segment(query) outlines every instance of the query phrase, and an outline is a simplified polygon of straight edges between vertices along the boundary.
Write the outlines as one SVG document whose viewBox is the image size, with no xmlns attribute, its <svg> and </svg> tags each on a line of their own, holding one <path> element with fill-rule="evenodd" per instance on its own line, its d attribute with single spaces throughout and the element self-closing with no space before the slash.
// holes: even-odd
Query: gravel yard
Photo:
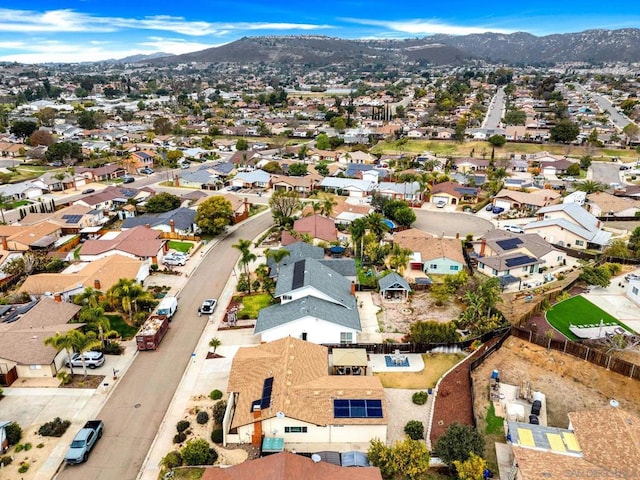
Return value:
<svg viewBox="0 0 640 480">
<path fill-rule="evenodd" d="M 411 420 L 417 420 L 422 422 L 425 427 L 425 435 L 427 429 L 429 414 L 432 407 L 432 395 L 424 405 L 417 405 L 412 402 L 412 394 L 421 390 L 397 389 L 390 389 L 388 388 L 384 390 L 387 403 L 387 408 L 390 413 L 387 431 L 387 444 L 392 446 L 395 442 L 404 440 L 406 436 L 404 432 L 404 428 L 407 422 Z"/>
</svg>

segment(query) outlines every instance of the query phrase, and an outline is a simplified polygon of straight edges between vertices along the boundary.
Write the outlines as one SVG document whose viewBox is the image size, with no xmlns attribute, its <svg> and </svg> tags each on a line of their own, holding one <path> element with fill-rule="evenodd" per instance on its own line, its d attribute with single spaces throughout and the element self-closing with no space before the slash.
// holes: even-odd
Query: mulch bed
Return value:
<svg viewBox="0 0 640 480">
<path fill-rule="evenodd" d="M 102 385 L 103 382 L 106 377 L 101 375 L 88 375 L 86 381 L 83 374 L 74 374 L 70 382 L 64 385 L 60 385 L 60 387 L 67 388 L 84 388 L 95 389 Z"/>
<path fill-rule="evenodd" d="M 208 352 L 206 358 L 207 359 L 213 359 L 220 358 L 224 358 L 224 357 L 216 353 Z"/>
<path fill-rule="evenodd" d="M 450 424 L 455 422 L 474 426 L 474 421 L 471 380 L 469 373 L 469 364 L 484 351 L 484 347 L 492 347 L 500 338 L 495 338 L 490 340 L 468 357 L 441 380 L 433 408 L 433 421 L 430 433 L 431 445 L 435 445 L 440 436 L 444 434 Z"/>
</svg>

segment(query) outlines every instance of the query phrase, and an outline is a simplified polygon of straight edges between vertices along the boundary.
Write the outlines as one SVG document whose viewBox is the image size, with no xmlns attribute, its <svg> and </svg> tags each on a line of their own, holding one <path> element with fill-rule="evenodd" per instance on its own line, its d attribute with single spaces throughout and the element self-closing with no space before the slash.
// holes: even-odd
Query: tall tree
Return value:
<svg viewBox="0 0 640 480">
<path fill-rule="evenodd" d="M 369 214 L 365 217 L 367 221 L 367 226 L 370 232 L 374 234 L 379 242 L 382 238 L 383 234 L 389 230 L 389 227 L 385 220 L 384 216 L 382 214 L 375 212 Z"/>
<path fill-rule="evenodd" d="M 82 354 L 81 355 L 84 377 L 85 382 L 88 376 L 86 362 L 83 353 L 97 347 L 101 347 L 101 342 L 97 338 L 94 332 L 89 332 L 85 334 L 77 330 L 72 330 L 66 335 L 70 337 L 74 352 Z"/>
<path fill-rule="evenodd" d="M 69 335 L 69 332 L 63 334 L 56 332 L 54 336 L 45 338 L 43 344 L 51 346 L 58 351 L 65 350 L 69 364 L 69 366 L 72 376 L 74 374 L 73 367 L 71 363 L 71 356 L 73 352 L 74 345 L 73 340 Z"/>
<path fill-rule="evenodd" d="M 255 261 L 257 258 L 255 254 L 250 250 L 252 242 L 249 240 L 240 239 L 237 243 L 232 245 L 232 247 L 240 251 L 240 257 L 239 262 L 243 267 L 248 283 L 248 287 L 249 295 L 251 292 L 250 269 L 249 267 L 251 262 Z"/>
<path fill-rule="evenodd" d="M 232 221 L 233 215 L 233 211 L 231 203 L 223 197 L 219 196 L 213 196 L 202 202 L 198 207 L 195 219 L 196 225 L 200 228 L 203 233 L 208 233 L 214 235 L 220 234 Z"/>
<path fill-rule="evenodd" d="M 294 191 L 276 190 L 269 200 L 269 205 L 271 209 L 274 220 L 281 226 L 285 226 L 292 223 L 292 217 L 294 213 L 299 207 L 300 202 L 299 201 L 300 198 L 298 193 Z"/>
<path fill-rule="evenodd" d="M 272 258 L 276 265 L 276 276 L 279 274 L 280 264 L 285 257 L 290 256 L 290 251 L 281 247 L 280 249 L 269 249 L 266 253 L 266 258 Z"/>
</svg>

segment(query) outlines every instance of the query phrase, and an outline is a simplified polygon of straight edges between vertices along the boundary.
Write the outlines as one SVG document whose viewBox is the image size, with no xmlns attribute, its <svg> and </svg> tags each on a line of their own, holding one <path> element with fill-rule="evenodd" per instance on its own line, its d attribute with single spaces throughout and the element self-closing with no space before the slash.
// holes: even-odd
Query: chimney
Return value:
<svg viewBox="0 0 640 480">
<path fill-rule="evenodd" d="M 5 236 L 2 236 L 1 240 L 2 242 L 2 247 L 4 251 L 8 250 L 7 239 Z"/>
<path fill-rule="evenodd" d="M 146 223 L 148 224 L 145 224 L 145 228 L 150 229 L 150 224 Z"/>
<path fill-rule="evenodd" d="M 170 229 L 171 233 L 175 233 L 175 223 L 173 219 L 169 219 L 171 220 L 169 221 Z"/>
<path fill-rule="evenodd" d="M 101 284 L 99 279 L 95 279 L 94 282 L 94 289 L 96 290 L 100 290 L 101 288 Z"/>
<path fill-rule="evenodd" d="M 62 303 L 62 295 L 59 293 L 55 293 L 53 299 L 54 297 L 54 301 L 58 303 Z"/>
<path fill-rule="evenodd" d="M 481 241 L 480 256 L 482 257 L 485 255 L 486 241 L 485 237 L 484 239 L 483 237 Z"/>
<path fill-rule="evenodd" d="M 351 295 L 354 296 L 355 296 L 356 288 L 355 282 L 353 280 L 351 283 Z"/>
<path fill-rule="evenodd" d="M 252 412 L 254 420 L 258 420 L 254 422 L 254 431 L 252 435 L 252 446 L 260 448 L 262 440 L 262 423 L 260 419 L 261 415 L 261 410 L 260 406 L 255 406 L 253 412 Z"/>
</svg>

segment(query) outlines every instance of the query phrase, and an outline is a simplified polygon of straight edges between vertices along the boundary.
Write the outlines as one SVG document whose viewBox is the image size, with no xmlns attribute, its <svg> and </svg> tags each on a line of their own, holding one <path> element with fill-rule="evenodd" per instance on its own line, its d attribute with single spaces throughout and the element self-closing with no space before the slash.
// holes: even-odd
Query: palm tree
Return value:
<svg viewBox="0 0 640 480">
<path fill-rule="evenodd" d="M 276 265 L 276 276 L 279 274 L 280 262 L 286 257 L 290 255 L 290 251 L 286 249 L 282 248 L 281 249 L 273 250 L 271 249 L 266 252 L 266 258 L 272 258 Z"/>
<path fill-rule="evenodd" d="M 143 298 L 148 298 L 149 294 L 138 284 L 133 279 L 121 279 L 107 291 L 107 296 L 116 308 L 121 307 L 122 311 L 129 314 L 130 320 L 133 323 L 133 314 L 136 307 L 136 302 Z"/>
<path fill-rule="evenodd" d="M 84 291 L 78 294 L 73 297 L 73 302 L 77 305 L 86 305 L 93 308 L 97 307 L 100 298 L 103 294 L 98 290 L 96 290 L 91 287 L 86 287 Z"/>
<path fill-rule="evenodd" d="M 86 335 L 77 330 L 72 330 L 67 335 L 70 339 L 74 351 L 81 354 L 80 358 L 82 362 L 84 375 L 84 380 L 86 380 L 88 375 L 85 359 L 83 353 L 93 348 L 101 346 L 101 342 L 97 338 L 94 332 L 88 332 Z"/>
<path fill-rule="evenodd" d="M 584 192 L 587 194 L 606 191 L 607 187 L 605 184 L 592 180 L 585 180 L 580 182 L 575 185 L 575 189 Z"/>
<path fill-rule="evenodd" d="M 363 240 L 366 233 L 367 226 L 367 222 L 366 217 L 361 217 L 352 221 L 349 227 L 350 232 L 352 237 L 352 241 L 354 248 L 360 243 L 361 244 Z M 360 254 L 362 257 L 362 245 L 360 245 Z"/>
<path fill-rule="evenodd" d="M 392 250 L 389 260 L 390 266 L 397 269 L 400 275 L 403 274 L 409 261 L 411 257 L 412 251 L 401 247 L 397 244 L 394 244 Z"/>
<path fill-rule="evenodd" d="M 240 251 L 241 254 L 239 262 L 242 265 L 244 269 L 248 284 L 248 291 L 250 295 L 251 293 L 250 271 L 249 267 L 250 263 L 257 259 L 256 255 L 250 250 L 251 244 L 251 240 L 240 239 L 237 244 L 233 244 L 232 247 Z"/>
<path fill-rule="evenodd" d="M 326 217 L 330 217 L 333 211 L 333 207 L 337 205 L 337 202 L 333 197 L 327 196 L 321 204 L 320 207 L 320 214 L 326 216 Z"/>
<path fill-rule="evenodd" d="M 385 220 L 383 215 L 377 212 L 373 212 L 364 217 L 367 221 L 367 225 L 370 232 L 374 234 L 378 241 L 380 241 L 384 233 L 388 231 L 389 227 Z"/>
<path fill-rule="evenodd" d="M 215 337 L 211 338 L 208 345 L 213 348 L 213 352 L 211 352 L 215 355 L 216 350 L 222 343 L 222 342 L 219 338 Z"/>
<path fill-rule="evenodd" d="M 66 352 L 70 370 L 72 375 L 74 374 L 73 370 L 73 366 L 71 363 L 71 355 L 73 352 L 73 343 L 68 331 L 68 333 L 64 335 L 56 332 L 54 336 L 45 338 L 43 344 L 51 346 L 58 352 L 64 349 Z"/>
</svg>

